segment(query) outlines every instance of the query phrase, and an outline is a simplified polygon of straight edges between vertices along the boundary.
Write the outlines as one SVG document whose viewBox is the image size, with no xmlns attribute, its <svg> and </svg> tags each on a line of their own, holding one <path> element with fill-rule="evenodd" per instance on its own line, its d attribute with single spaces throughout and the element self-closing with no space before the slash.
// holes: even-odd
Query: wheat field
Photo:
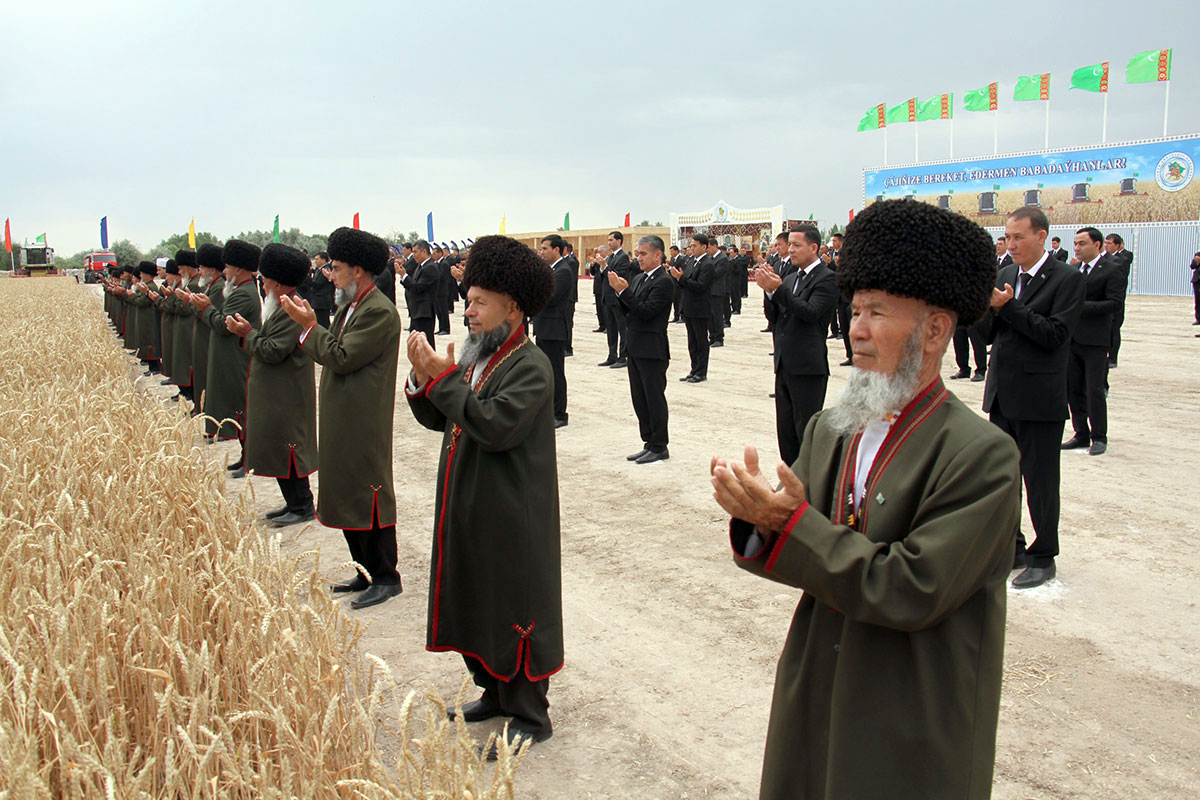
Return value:
<svg viewBox="0 0 1200 800">
<path fill-rule="evenodd" d="M 388 664 L 358 648 L 362 627 L 339 613 L 318 573 L 316 552 L 288 558 L 242 506 L 224 497 L 225 471 L 204 455 L 199 421 L 133 385 L 140 366 L 120 349 L 96 298 L 67 278 L 0 280 L 0 798 L 174 798 L 512 798 L 519 759 L 502 745 L 495 766 L 483 761 L 463 722 L 447 723 L 444 703 L 432 689 L 423 697 L 400 696 Z M 385 765 L 378 752 L 389 736 L 399 761 Z"/>
</svg>

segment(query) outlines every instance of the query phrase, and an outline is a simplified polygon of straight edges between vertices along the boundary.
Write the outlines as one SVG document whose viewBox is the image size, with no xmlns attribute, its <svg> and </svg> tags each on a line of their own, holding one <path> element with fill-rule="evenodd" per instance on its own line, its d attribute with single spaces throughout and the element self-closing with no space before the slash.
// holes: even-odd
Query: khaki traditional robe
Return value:
<svg viewBox="0 0 1200 800">
<path fill-rule="evenodd" d="M 134 294 L 130 299 L 131 311 L 134 319 L 132 347 L 136 348 L 138 358 L 142 360 L 160 359 L 161 355 L 158 344 L 158 325 L 155 310 L 152 299 L 142 289 L 135 289 Z M 147 284 L 147 288 L 154 288 L 152 284 Z"/>
<path fill-rule="evenodd" d="M 243 349 L 252 355 L 247 390 L 245 468 L 259 475 L 282 478 L 307 476 L 317 469 L 316 410 L 315 370 L 312 359 L 297 344 L 303 328 L 278 307 L 258 331 L 250 331 L 243 340 Z"/>
<path fill-rule="evenodd" d="M 135 349 L 134 336 L 134 330 L 135 326 L 132 299 L 123 294 L 118 297 L 119 304 L 118 317 L 120 321 L 119 330 L 123 340 L 123 346 L 127 349 Z M 129 290 L 131 284 L 123 282 L 121 285 L 123 290 Z"/>
<path fill-rule="evenodd" d="M 209 344 L 212 332 L 203 318 L 203 312 L 195 306 L 189 303 L 189 308 L 194 320 L 192 345 L 193 366 L 193 396 L 199 408 L 204 408 L 204 398 L 207 387 L 207 379 Z M 224 299 L 223 295 L 224 279 L 219 277 L 214 283 L 205 288 L 205 294 L 219 315 L 223 309 Z"/>
<path fill-rule="evenodd" d="M 173 296 L 171 300 L 174 316 L 172 360 L 174 370 L 172 380 L 174 384 L 185 387 L 193 386 L 194 381 L 193 352 L 193 334 L 196 316 L 192 312 L 197 309 L 193 305 Z M 190 292 L 200 292 L 198 278 L 194 277 L 184 288 Z"/>
<path fill-rule="evenodd" d="M 164 375 L 173 380 L 176 373 L 175 363 L 173 357 L 174 341 L 175 299 L 171 296 L 162 294 L 162 286 L 154 289 L 161 294 L 158 300 L 151 300 L 159 313 L 160 340 L 162 353 L 161 371 Z"/>
<path fill-rule="evenodd" d="M 239 438 L 238 427 L 224 420 L 233 420 L 240 426 L 245 426 L 246 390 L 251 356 L 241 348 L 242 339 L 229 331 L 225 324 L 225 317 L 239 314 L 256 329 L 261 325 L 261 304 L 255 279 L 251 278 L 242 283 L 225 299 L 222 310 L 212 306 L 204 310 L 202 318 L 211 331 L 209 343 L 205 414 L 222 423 L 219 429 L 213 421 L 207 422 L 207 433 L 226 439 Z"/>
<path fill-rule="evenodd" d="M 396 515 L 392 463 L 392 445 L 396 374 L 401 326 L 395 306 L 372 284 L 346 319 L 351 303 L 339 308 L 328 330 L 315 325 L 301 344 L 304 352 L 323 367 L 320 388 L 319 458 L 321 475 L 316 516 L 323 525 L 344 530 L 366 530 L 375 527 L 373 519 L 382 527 L 395 524 Z"/>
<path fill-rule="evenodd" d="M 1020 516 L 1018 453 L 1012 440 L 949 393 L 939 380 L 922 392 L 893 424 L 868 475 L 861 509 L 851 508 L 858 437 L 838 436 L 818 413 L 810 422 L 795 469 L 809 496 L 782 533 L 771 534 L 755 558 L 740 557 L 752 527 L 739 519 L 730 524 L 736 563 L 755 574 L 804 590 L 777 668 L 760 797 L 835 800 L 973 799 L 990 797 L 1003 663 L 1006 589 Z"/>
<path fill-rule="evenodd" d="M 477 658 L 494 677 L 507 682 L 520 671 L 533 681 L 546 679 L 564 664 L 561 589 L 560 527 L 553 403 L 553 373 L 548 359 L 519 329 L 488 363 L 474 366 L 485 371 L 473 390 L 469 373 L 458 367 L 432 379 L 416 394 L 406 393 L 414 417 L 428 429 L 443 431 L 435 506 L 426 649 L 457 652 Z"/>
</svg>

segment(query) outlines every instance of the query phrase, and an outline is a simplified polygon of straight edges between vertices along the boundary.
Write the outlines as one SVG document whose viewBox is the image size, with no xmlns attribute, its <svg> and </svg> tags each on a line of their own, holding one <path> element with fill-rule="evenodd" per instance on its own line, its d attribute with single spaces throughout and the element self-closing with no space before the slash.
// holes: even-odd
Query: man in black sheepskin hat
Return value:
<svg viewBox="0 0 1200 800">
<path fill-rule="evenodd" d="M 555 451 L 554 380 L 550 362 L 525 334 L 525 321 L 543 310 L 555 285 L 551 268 L 523 243 L 501 236 L 487 236 L 475 242 L 463 275 L 470 332 L 457 365 L 452 344 L 439 356 L 420 332 L 413 331 L 406 342 L 412 369 L 405 391 L 415 418 L 426 427 L 444 434 L 436 489 L 427 650 L 460 652 L 483 695 L 449 714 L 473 722 L 500 716 L 513 717 L 507 733 L 510 744 L 542 741 L 552 734 L 547 698 L 548 680 L 563 665 L 559 509 Z"/>
<path fill-rule="evenodd" d="M 297 288 L 309 275 L 309 259 L 301 250 L 277 243 L 264 247 L 258 267 L 266 294 L 263 306 L 261 328 L 257 331 L 241 315 L 226 316 L 226 325 L 229 331 L 242 338 L 242 348 L 251 355 L 247 389 L 245 468 L 253 473 L 276 478 L 285 503 L 283 507 L 266 514 L 276 527 L 282 527 L 311 520 L 314 515 L 313 500 L 308 477 L 318 466 L 316 431 L 316 396 L 313 361 L 299 346 L 302 327 L 287 315 L 279 305 L 280 297 L 294 297 Z"/>
<path fill-rule="evenodd" d="M 194 380 L 194 369 L 193 340 L 195 316 L 192 312 L 194 308 L 187 300 L 189 293 L 199 291 L 196 252 L 181 249 L 176 252 L 175 259 L 180 277 L 179 283 L 170 292 L 164 306 L 172 316 L 173 343 L 172 350 L 172 383 L 179 387 L 179 396 L 193 400 L 192 388 Z"/>
<path fill-rule="evenodd" d="M 194 301 L 203 295 L 219 314 L 223 309 L 225 281 L 223 275 L 222 247 L 212 243 L 204 243 L 196 250 L 196 259 L 199 271 L 195 289 L 190 289 L 186 299 L 189 303 L 189 310 L 194 319 L 192 341 L 193 365 L 193 378 L 192 397 L 197 405 L 192 414 L 200 413 L 206 403 L 207 379 L 211 338 L 215 335 L 202 318 L 202 311 Z"/>
<path fill-rule="evenodd" d="M 851 301 L 854 368 L 837 404 L 811 418 L 797 462 L 777 465 L 778 489 L 760 471 L 757 451 L 746 447 L 743 462 L 714 458 L 711 467 L 717 502 L 731 515 L 730 536 L 736 564 L 753 574 L 804 590 L 778 665 L 759 797 L 990 798 L 1002 675 L 1006 592 L 1020 516 L 1018 453 L 1013 441 L 950 394 L 938 374 L 956 324 L 969 324 L 987 310 L 996 264 L 986 231 L 964 217 L 917 201 L 885 201 L 872 204 L 847 227 L 837 283 Z"/>
<path fill-rule="evenodd" d="M 401 327 L 396 306 L 379 291 L 373 279 L 389 264 L 389 248 L 381 238 L 359 229 L 340 227 L 329 236 L 327 251 L 330 256 L 338 310 L 328 330 L 319 326 L 309 301 L 281 296 L 280 307 L 303 329 L 298 340 L 305 354 L 323 366 L 320 388 L 319 466 L 321 477 L 316 514 L 322 524 L 343 530 L 351 558 L 367 572 L 332 587 L 334 593 L 360 593 L 349 605 L 357 609 L 379 604 L 402 592 L 401 576 L 397 570 L 396 509 L 392 465 L 392 437 L 396 375 Z"/>
<path fill-rule="evenodd" d="M 159 338 L 158 322 L 150 292 L 158 290 L 154 280 L 158 270 L 155 262 L 143 261 L 138 264 L 136 281 L 128 295 L 132 313 L 132 335 L 129 340 L 130 346 L 136 349 L 138 358 L 147 364 L 147 375 L 159 374 L 161 353 Z"/>
</svg>

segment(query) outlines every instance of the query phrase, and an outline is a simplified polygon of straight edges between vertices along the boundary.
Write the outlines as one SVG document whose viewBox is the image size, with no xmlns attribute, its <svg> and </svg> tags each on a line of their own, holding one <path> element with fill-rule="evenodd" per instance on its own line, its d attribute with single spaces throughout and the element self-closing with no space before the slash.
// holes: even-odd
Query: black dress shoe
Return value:
<svg viewBox="0 0 1200 800">
<path fill-rule="evenodd" d="M 573 357 L 574 353 L 573 354 L 573 349 L 566 349 L 564 352 L 564 357 Z"/>
<path fill-rule="evenodd" d="M 435 332 L 435 335 L 450 335 L 451 332 L 448 330 L 440 330 Z"/>
<path fill-rule="evenodd" d="M 706 376 L 698 375 L 692 375 L 686 379 L 687 382 L 692 383 L 697 383 L 706 381 Z"/>
<path fill-rule="evenodd" d="M 243 466 L 243 462 L 240 458 L 238 461 L 230 464 L 225 468 L 231 472 L 241 469 Z"/>
<path fill-rule="evenodd" d="M 234 479 L 238 479 L 245 478 L 248 474 L 245 468 L 239 468 L 229 473 L 229 477 Z"/>
<path fill-rule="evenodd" d="M 1094 440 L 1089 449 L 1089 455 L 1096 456 L 1105 453 L 1107 448 L 1106 441 L 1102 440 Z"/>
<path fill-rule="evenodd" d="M 528 746 L 548 740 L 552 735 L 551 731 L 538 734 L 515 728 L 510 725 L 506 734 L 506 740 L 514 752 L 522 746 Z M 478 749 L 478 753 L 486 756 L 487 761 L 494 761 L 498 759 L 498 747 L 494 744 L 486 749 L 481 745 Z"/>
<path fill-rule="evenodd" d="M 768 328 L 764 329 L 763 329 L 759 332 L 764 333 L 772 333 L 774 329 Z"/>
<path fill-rule="evenodd" d="M 361 574 L 357 574 L 351 581 L 336 584 L 331 587 L 332 593 L 349 593 L 365 591 L 370 585 L 369 581 Z"/>
<path fill-rule="evenodd" d="M 617 361 L 614 359 L 607 359 L 601 362 L 596 366 L 603 367 L 610 367 Z"/>
<path fill-rule="evenodd" d="M 649 448 L 644 447 L 644 448 L 635 453 L 626 456 L 626 460 L 631 462 L 636 461 L 646 454 L 650 452 Z"/>
<path fill-rule="evenodd" d="M 693 375 L 694 374 L 690 373 L 689 374 L 679 379 L 680 382 L 688 382 Z"/>
<path fill-rule="evenodd" d="M 853 362 L 852 357 L 840 362 L 839 366 L 852 366 Z"/>
<path fill-rule="evenodd" d="M 568 421 L 567 418 L 557 418 L 555 421 L 555 427 L 556 429 L 564 427 L 568 425 Z"/>
<path fill-rule="evenodd" d="M 665 447 L 661 452 L 650 451 L 636 459 L 634 463 L 641 464 L 647 464 L 669 459 L 669 452 Z"/>
<path fill-rule="evenodd" d="M 352 609 L 359 609 L 379 604 L 402 593 L 402 584 L 373 584 L 349 604 Z"/>
<path fill-rule="evenodd" d="M 507 716 L 499 704 L 489 699 L 485 695 L 474 701 L 466 703 L 459 709 L 452 706 L 447 708 L 447 718 L 454 721 L 460 714 L 465 722 L 479 722 L 502 716 Z"/>
<path fill-rule="evenodd" d="M 312 510 L 302 513 L 289 511 L 289 512 L 272 520 L 272 524 L 277 527 L 284 527 L 309 521 L 314 518 L 314 514 Z"/>
<path fill-rule="evenodd" d="M 593 330 L 593 333 L 604 333 L 606 332 L 606 328 L 602 327 Z"/>
<path fill-rule="evenodd" d="M 1090 443 L 1090 439 L 1076 434 L 1074 437 L 1059 446 L 1061 450 L 1070 450 L 1088 447 Z"/>
<path fill-rule="evenodd" d="M 1108 364 L 1108 368 L 1110 369 L 1114 369 L 1118 368 L 1118 365 L 1116 361 L 1109 361 Z"/>
<path fill-rule="evenodd" d="M 265 514 L 265 519 L 271 520 L 289 513 L 289 509 L 286 505 Z"/>
<path fill-rule="evenodd" d="M 619 359 L 611 364 L 610 368 L 616 369 L 627 368 L 627 359 Z"/>
<path fill-rule="evenodd" d="M 961 369 L 950 377 L 952 380 L 968 378 L 972 375 L 969 369 Z"/>
<path fill-rule="evenodd" d="M 723 340 L 718 340 L 711 343 L 710 342 L 710 347 L 714 348 L 717 347 L 723 347 Z"/>
<path fill-rule="evenodd" d="M 971 377 L 971 382 L 981 382 L 985 381 L 986 377 L 986 371 L 982 370 L 977 370 Z"/>
<path fill-rule="evenodd" d="M 1013 579 L 1012 584 L 1013 588 L 1018 589 L 1024 589 L 1031 588 L 1042 585 L 1053 579 L 1056 573 L 1055 565 L 1052 563 L 1046 567 L 1028 567 L 1015 578 Z"/>
</svg>

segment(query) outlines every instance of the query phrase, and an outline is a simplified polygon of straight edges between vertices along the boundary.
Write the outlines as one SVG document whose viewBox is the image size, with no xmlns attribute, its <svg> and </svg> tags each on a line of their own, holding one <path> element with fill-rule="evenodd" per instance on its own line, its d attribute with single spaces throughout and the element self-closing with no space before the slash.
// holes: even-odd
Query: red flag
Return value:
<svg viewBox="0 0 1200 800">
<path fill-rule="evenodd" d="M 359 213 L 355 212 L 353 219 L 353 229 L 360 229 L 360 222 Z"/>
<path fill-rule="evenodd" d="M 624 227 L 631 227 L 630 218 L 630 213 L 627 212 L 624 219 Z"/>
<path fill-rule="evenodd" d="M 5 249 L 10 255 L 12 252 L 12 246 L 9 219 L 6 218 L 5 227 Z"/>
<path fill-rule="evenodd" d="M 853 222 L 855 213 L 854 209 L 850 209 L 849 212 L 849 222 Z"/>
</svg>

